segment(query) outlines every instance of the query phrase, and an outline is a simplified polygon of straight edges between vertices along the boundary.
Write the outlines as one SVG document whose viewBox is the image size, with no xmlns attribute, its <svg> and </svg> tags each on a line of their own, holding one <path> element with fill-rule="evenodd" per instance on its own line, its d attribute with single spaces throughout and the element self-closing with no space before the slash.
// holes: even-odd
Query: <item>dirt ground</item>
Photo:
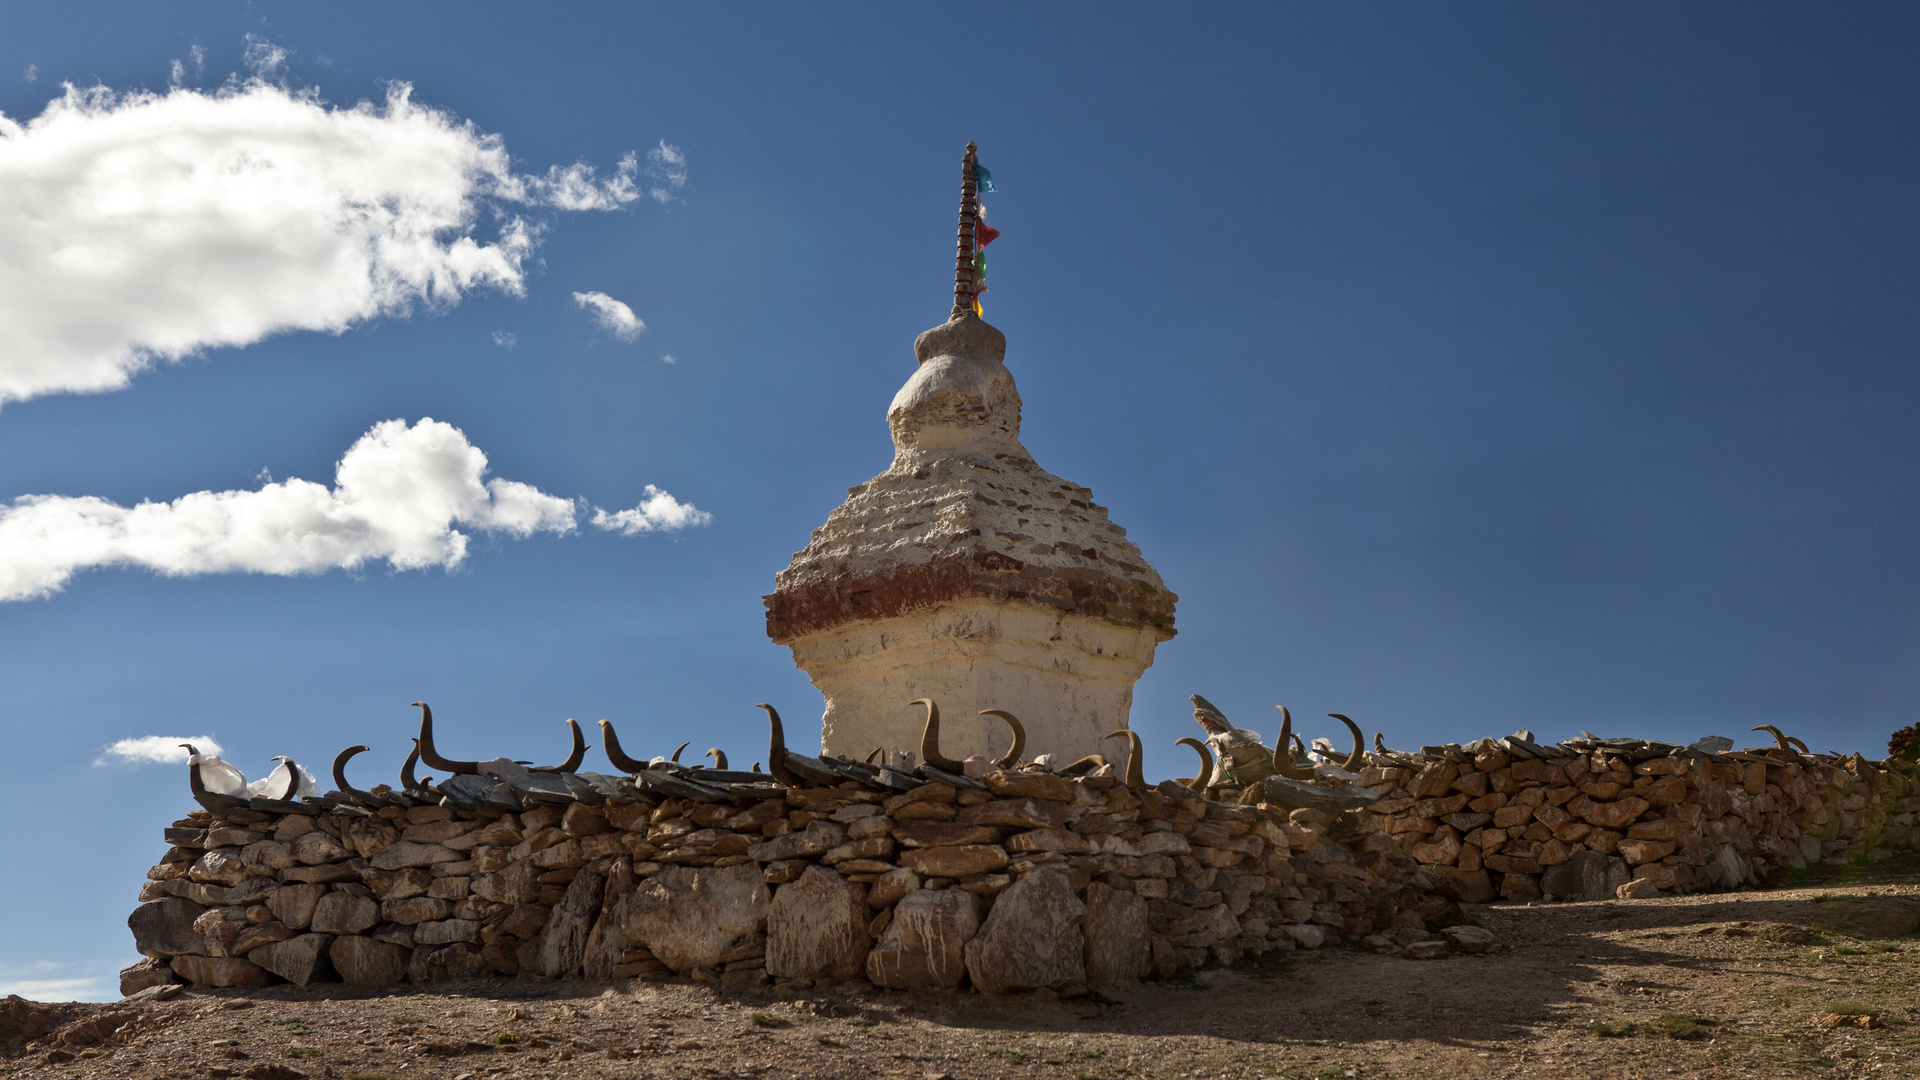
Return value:
<svg viewBox="0 0 1920 1080">
<path fill-rule="evenodd" d="M 355 994 L 342 988 L 187 994 L 164 1003 L 59 1007 L 63 1026 L 138 1007 L 142 1018 L 104 1043 L 51 1049 L 47 1037 L 0 1058 L 0 1076 L 377 1080 L 533 1078 L 911 1078 L 1106 1078 L 1643 1077 L 1920 1076 L 1920 937 L 1920 886 L 1906 873 L 1874 882 L 1656 900 L 1474 908 L 1472 914 L 1504 943 L 1494 953 L 1417 962 L 1343 947 L 1295 954 L 1266 966 L 1204 972 L 1193 981 L 1074 1000 L 822 989 L 720 997 L 697 984 L 474 984 L 426 993 Z"/>
</svg>

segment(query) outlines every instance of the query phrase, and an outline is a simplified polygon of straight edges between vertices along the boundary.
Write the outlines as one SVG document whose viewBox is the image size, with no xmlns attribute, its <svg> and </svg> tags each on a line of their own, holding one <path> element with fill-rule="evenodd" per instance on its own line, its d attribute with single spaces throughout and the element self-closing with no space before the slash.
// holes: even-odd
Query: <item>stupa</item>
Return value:
<svg viewBox="0 0 1920 1080">
<path fill-rule="evenodd" d="M 954 298 L 950 321 L 920 334 L 914 345 L 919 367 L 896 394 L 886 414 L 896 453 L 891 468 L 850 492 L 776 580 L 776 590 L 766 597 L 768 636 L 786 648 L 824 696 L 822 752 L 863 759 L 877 748 L 918 750 L 925 711 L 911 702 L 930 698 L 942 708 L 941 748 L 948 757 L 1005 753 L 1009 739 L 1005 725 L 976 711 L 1000 708 L 1019 716 L 1028 734 L 1026 757 L 1052 753 L 1064 760 L 1119 749 L 1104 736 L 1128 724 L 1134 684 L 1152 662 L 1157 643 L 1173 638 L 1176 596 L 1088 490 L 1042 470 L 1020 441 L 1021 399 L 1005 361 L 1006 336 L 979 317 L 976 238 L 980 233 L 976 147 L 969 142 L 963 162 Z"/>
</svg>

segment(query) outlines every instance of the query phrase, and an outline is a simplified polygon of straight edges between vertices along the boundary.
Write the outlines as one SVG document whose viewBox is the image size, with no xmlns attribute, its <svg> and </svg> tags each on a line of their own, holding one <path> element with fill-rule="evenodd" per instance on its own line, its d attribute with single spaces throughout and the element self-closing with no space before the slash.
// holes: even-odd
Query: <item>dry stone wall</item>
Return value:
<svg viewBox="0 0 1920 1080">
<path fill-rule="evenodd" d="M 1766 883 L 1785 869 L 1920 847 L 1920 801 L 1912 764 L 1759 752 L 1713 754 L 1664 744 L 1583 742 L 1547 747 L 1512 739 L 1373 756 L 1358 781 L 1375 799 L 1351 812 L 1205 799 L 1176 783 L 1131 788 L 1110 775 L 1074 779 L 1039 771 L 1008 771 L 892 792 L 857 782 L 788 788 L 779 796 L 687 799 L 593 774 L 523 792 L 504 785 L 460 802 L 419 790 L 285 802 L 232 800 L 174 822 L 128 924 L 145 959 L 122 973 L 123 993 L 171 981 L 230 987 L 335 981 L 372 986 L 492 977 L 690 978 L 729 990 L 861 978 L 881 987 L 1075 991 L 1342 940 L 1416 956 L 1488 947 L 1485 933 L 1460 925 L 1458 902 L 1639 896 Z"/>
<path fill-rule="evenodd" d="M 250 804 L 193 812 L 166 830 L 171 849 L 151 872 L 129 924 L 145 960 L 123 972 L 123 992 L 174 980 L 224 987 L 335 981 L 369 986 L 486 977 L 691 978 L 729 989 L 859 978 L 890 988 L 970 986 L 995 992 L 1047 988 L 1061 993 L 1384 931 L 1414 938 L 1459 920 L 1445 881 L 1423 869 L 1390 835 L 1352 832 L 1366 820 L 1206 800 L 1176 783 L 1132 789 L 1111 776 L 1072 779 L 1041 772 L 993 772 L 972 786 L 932 781 L 895 793 L 856 783 L 787 789 L 781 797 L 703 801 L 653 795 L 601 776 L 593 786 L 623 792 L 594 804 L 549 794 L 517 811 L 383 795 L 412 806 Z"/>
<path fill-rule="evenodd" d="M 1920 846 L 1914 763 L 1807 755 L 1788 750 L 1713 752 L 1661 743 L 1584 739 L 1543 747 L 1522 737 L 1427 749 L 1421 754 L 1376 754 L 1358 782 L 1380 797 L 1367 810 L 1403 850 L 1432 874 L 1454 876 L 1454 891 L 1467 901 L 1637 897 L 1766 884 L 1787 870 L 1859 857 L 1872 859 Z"/>
</svg>

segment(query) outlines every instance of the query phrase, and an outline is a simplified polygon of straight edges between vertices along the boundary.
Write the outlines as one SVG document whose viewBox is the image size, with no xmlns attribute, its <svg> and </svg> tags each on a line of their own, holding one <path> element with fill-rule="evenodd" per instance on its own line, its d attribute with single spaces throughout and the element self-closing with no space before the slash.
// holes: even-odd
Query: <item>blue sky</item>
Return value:
<svg viewBox="0 0 1920 1080">
<path fill-rule="evenodd" d="M 112 996 L 112 970 L 134 958 L 123 924 L 162 827 L 189 808 L 183 767 L 106 760 L 101 748 L 122 738 L 209 735 L 251 776 L 288 753 L 318 770 L 345 744 L 370 742 L 353 773 L 364 785 L 395 771 L 425 698 L 458 755 L 558 759 L 564 720 L 610 718 L 630 747 L 654 753 L 689 739 L 751 760 L 765 738 L 757 700 L 804 719 L 820 704 L 787 653 L 765 641 L 759 597 L 843 496 L 889 463 L 884 407 L 913 368 L 911 340 L 948 308 L 958 157 L 970 138 L 1000 187 L 988 312 L 1025 398 L 1025 441 L 1047 470 L 1091 487 L 1180 595 L 1179 632 L 1140 683 L 1134 713 L 1155 776 L 1173 775 L 1194 691 L 1257 727 L 1284 701 L 1299 718 L 1344 711 L 1397 746 L 1507 732 L 1684 738 L 1776 723 L 1818 748 L 1883 754 L 1886 735 L 1920 713 L 1919 36 L 1911 8 L 1853 5 L 0 5 L 0 582 L 52 580 L 59 590 L 0 603 L 0 708 L 16 773 L 0 805 L 19 824 L 0 919 L 0 987 L 42 997 Z M 161 577 L 147 568 L 47 570 L 106 533 L 74 500 L 161 501 L 310 480 L 307 511 L 354 517 L 334 539 L 358 567 L 291 576 L 243 572 L 287 553 L 238 540 L 199 552 L 203 566 L 241 570 Z M 408 290 L 406 257 L 361 266 L 388 291 L 359 297 L 287 268 L 301 242 L 329 248 L 330 220 L 306 212 L 347 184 L 409 185 L 408 153 L 426 152 L 386 103 L 395 82 L 470 171 L 417 195 L 453 226 L 412 236 L 457 272 L 453 239 L 498 256 L 450 290 Z M 166 112 L 204 103 L 218 117 L 251 92 L 270 109 L 201 145 L 209 165 L 305 154 L 284 205 L 187 209 L 194 184 L 150 168 L 88 193 L 163 200 L 137 228 L 100 231 L 96 206 L 55 180 L 112 157 L 95 126 L 216 122 Z M 379 501 L 342 507 L 335 466 L 388 420 L 440 436 L 436 459 L 393 438 L 356 461 L 410 484 L 407 471 L 477 447 L 498 490 L 408 541 L 441 565 L 395 569 Z M 100 358 L 185 340 L 179 361 L 156 359 L 119 389 L 64 392 L 121 369 Z M 52 496 L 62 529 L 21 540 L 22 496 Z M 645 324 L 609 327 L 574 295 L 604 294 Z M 363 99 L 371 136 L 348 145 L 326 140 Z M 635 535 L 592 524 L 651 504 Z M 152 271 L 102 285 L 123 256 Z M 449 529 L 469 537 L 450 569 Z"/>
</svg>

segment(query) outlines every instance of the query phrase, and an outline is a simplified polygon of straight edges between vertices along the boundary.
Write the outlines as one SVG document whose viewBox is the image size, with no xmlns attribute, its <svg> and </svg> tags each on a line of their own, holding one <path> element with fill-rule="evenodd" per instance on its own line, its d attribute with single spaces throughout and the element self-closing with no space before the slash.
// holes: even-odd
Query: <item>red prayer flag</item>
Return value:
<svg viewBox="0 0 1920 1080">
<path fill-rule="evenodd" d="M 976 237 L 977 247 L 983 249 L 1000 236 L 1000 231 L 988 225 L 984 222 L 977 222 L 976 227 Z"/>
</svg>

